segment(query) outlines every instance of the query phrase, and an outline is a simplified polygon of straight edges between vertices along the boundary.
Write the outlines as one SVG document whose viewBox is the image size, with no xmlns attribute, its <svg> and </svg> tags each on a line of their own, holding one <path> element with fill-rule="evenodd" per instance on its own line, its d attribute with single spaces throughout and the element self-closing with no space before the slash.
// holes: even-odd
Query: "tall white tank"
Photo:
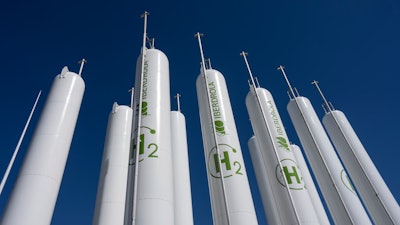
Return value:
<svg viewBox="0 0 400 225">
<path fill-rule="evenodd" d="M 41 115 L 14 187 L 4 212 L 1 223 L 3 225 L 41 224 L 42 225 L 50 224 L 64 171 L 70 147 L 84 92 L 85 86 L 82 77 L 75 73 L 68 71 L 67 67 L 64 67 L 60 75 L 56 76 Z"/>
<path fill-rule="evenodd" d="M 278 201 L 273 194 L 271 184 L 271 180 L 275 179 L 273 176 L 272 178 L 268 175 L 273 172 L 266 172 L 271 167 L 265 165 L 265 162 L 262 155 L 261 150 L 258 144 L 255 136 L 252 136 L 248 142 L 248 146 L 253 166 L 255 172 L 256 178 L 263 204 L 264 210 L 268 224 L 278 225 L 282 225 L 280 218 L 278 209 L 276 205 L 276 201 Z"/>
<path fill-rule="evenodd" d="M 307 157 L 328 207 L 335 224 L 351 224 L 364 225 L 371 224 L 367 214 L 350 181 L 324 129 L 316 113 L 309 100 L 304 97 L 295 97 L 291 99 L 287 107 L 289 114 Z"/>
<path fill-rule="evenodd" d="M 207 77 L 209 93 L 207 95 L 205 84 L 205 77 L 200 74 L 197 79 L 196 84 L 199 108 L 204 150 L 209 187 L 214 225 L 228 225 L 228 218 L 230 218 L 230 225 L 253 225 L 258 224 L 247 176 L 232 110 L 230 101 L 224 77 L 219 71 L 212 69 L 208 69 L 204 72 Z M 228 208 L 228 216 L 226 212 L 225 201 Z M 218 150 L 220 155 L 217 154 L 217 146 L 214 142 L 218 143 Z M 214 131 L 216 134 L 216 141 L 214 141 Z M 215 121 L 212 121 L 211 112 Z M 211 111 L 208 103 L 211 103 Z M 215 127 L 215 131 L 211 128 Z M 225 185 L 225 190 L 222 189 Z M 222 179 L 224 183 L 222 186 Z"/>
<path fill-rule="evenodd" d="M 400 224 L 400 209 L 398 204 L 364 147 L 343 112 L 338 110 L 334 110 L 326 113 L 323 119 L 323 123 L 349 174 L 359 194 L 365 205 L 375 224 Z"/>
<path fill-rule="evenodd" d="M 321 200 L 319 196 L 318 192 L 313 180 L 310 172 L 307 166 L 306 162 L 302 153 L 299 146 L 295 145 L 296 144 L 291 144 L 290 146 L 297 161 L 299 167 L 302 172 L 302 174 L 306 189 L 307 189 L 311 199 L 321 225 L 329 225 L 330 223 L 327 215 Z"/>
<path fill-rule="evenodd" d="M 174 173 L 173 177 L 174 183 L 174 198 L 175 218 L 175 225 L 193 225 L 193 219 L 192 204 L 191 191 L 190 178 L 189 165 L 188 150 L 186 130 L 186 124 L 184 115 L 178 111 L 171 111 L 171 125 L 172 147 L 173 165 Z"/>
<path fill-rule="evenodd" d="M 270 180 L 271 189 L 276 199 L 276 204 L 282 224 L 319 224 L 318 218 L 314 209 L 308 192 L 302 179 L 302 175 L 295 158 L 290 148 L 290 144 L 274 101 L 269 91 L 263 88 L 257 87 L 249 92 L 246 97 L 246 104 L 253 130 L 256 136 L 261 151 L 262 157 L 266 166 L 270 167 L 267 171 L 270 177 L 275 179 Z"/>
<path fill-rule="evenodd" d="M 131 138 L 132 118 L 132 110 L 130 107 L 114 103 L 113 108 L 109 116 L 107 131 L 105 142 L 101 169 L 98 187 L 95 210 L 93 220 L 93 225 L 113 225 L 117 224 L 122 225 L 124 220 L 124 215 L 126 192 L 129 154 Z"/>
<path fill-rule="evenodd" d="M 133 140 L 133 149 L 139 148 L 139 157 L 136 200 L 136 210 L 133 224 L 138 225 L 159 224 L 174 225 L 174 203 L 173 172 L 171 146 L 170 98 L 169 62 L 165 54 L 157 49 L 152 48 L 145 51 L 145 55 L 143 71 L 143 80 L 141 83 L 141 56 L 139 56 L 137 67 L 135 83 L 135 90 L 142 90 L 141 94 L 135 94 L 135 98 L 134 105 L 136 109 L 134 118 L 138 118 L 138 113 L 141 112 L 140 135 L 139 133 L 140 142 L 139 146 L 136 146 L 137 141 L 135 136 Z M 130 158 L 130 166 L 135 167 L 135 158 Z M 142 95 L 142 109 L 138 109 L 140 97 Z M 135 126 L 133 132 L 136 133 L 138 126 Z M 134 181 L 133 177 L 128 178 Z M 130 172 L 130 177 L 134 174 Z"/>
</svg>

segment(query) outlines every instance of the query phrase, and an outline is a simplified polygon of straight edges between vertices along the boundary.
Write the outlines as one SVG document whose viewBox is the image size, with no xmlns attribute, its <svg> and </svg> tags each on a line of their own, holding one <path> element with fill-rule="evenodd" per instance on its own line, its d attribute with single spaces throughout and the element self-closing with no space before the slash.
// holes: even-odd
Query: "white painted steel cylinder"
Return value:
<svg viewBox="0 0 400 225">
<path fill-rule="evenodd" d="M 299 167 L 302 172 L 304 182 L 309 194 L 321 225 L 329 225 L 330 223 L 322 202 L 320 198 L 316 187 L 313 180 L 310 172 L 307 165 L 304 157 L 301 151 L 300 147 L 294 144 L 291 144 L 290 146 L 297 161 Z"/>
<path fill-rule="evenodd" d="M 174 183 L 174 197 L 175 219 L 175 225 L 193 225 L 192 199 L 191 194 L 190 176 L 189 167 L 188 148 L 187 141 L 186 128 L 186 124 L 184 115 L 180 112 L 176 111 L 171 111 L 171 125 L 172 147 L 173 165 L 174 173 L 173 177 Z"/>
<path fill-rule="evenodd" d="M 209 99 L 208 98 L 205 85 L 205 77 L 201 75 L 198 76 L 196 83 L 202 133 L 208 180 L 214 225 L 228 225 L 227 216 L 224 202 L 226 200 L 228 207 L 230 221 L 230 225 L 253 225 L 258 224 L 247 176 L 237 132 L 230 101 L 224 77 L 219 71 L 212 69 L 207 69 L 206 74 L 208 83 Z M 220 154 L 218 157 L 216 145 L 214 141 L 214 131 L 211 127 L 215 127 L 216 137 Z M 222 188 L 222 178 L 225 185 L 225 191 L 226 199 Z M 215 121 L 212 121 L 211 112 Z M 211 111 L 208 103 L 211 103 Z M 221 180 L 221 170 L 223 175 Z"/>
<path fill-rule="evenodd" d="M 359 194 L 365 205 L 375 224 L 400 224 L 400 209 L 398 204 L 364 147 L 358 137 L 345 115 L 341 111 L 335 110 L 327 113 L 323 118 L 323 123 L 353 182 Z"/>
<path fill-rule="evenodd" d="M 93 220 L 93 225 L 113 225 L 118 224 L 122 225 L 124 220 L 124 215 L 126 192 L 129 154 L 131 138 L 132 118 L 132 110 L 130 107 L 114 103 L 112 111 L 109 116 L 108 124 L 105 142 L 100 175 L 97 194 L 96 203 Z"/>
<path fill-rule="evenodd" d="M 279 215 L 279 212 L 276 205 L 276 201 L 278 201 L 273 194 L 270 180 L 275 179 L 273 176 L 272 178 L 268 175 L 273 172 L 266 172 L 271 167 L 265 165 L 261 151 L 260 147 L 259 147 L 255 136 L 252 136 L 248 142 L 248 146 L 253 166 L 255 173 L 258 186 L 260 194 L 262 199 L 264 210 L 268 224 L 278 225 L 282 225 Z"/>
<path fill-rule="evenodd" d="M 346 173 L 316 113 L 309 100 L 304 97 L 296 97 L 289 102 L 287 107 L 289 114 L 307 157 L 328 207 L 335 224 L 346 224 L 363 225 L 372 224 Z"/>
<path fill-rule="evenodd" d="M 305 185 L 302 179 L 302 175 L 292 151 L 291 151 L 289 141 L 274 101 L 269 91 L 263 88 L 254 88 L 259 97 L 251 90 L 246 97 L 246 104 L 253 130 L 257 139 L 265 165 L 271 168 L 266 171 L 270 173 L 269 177 L 273 178 L 270 182 L 272 192 L 277 200 L 276 204 L 282 224 L 319 224 L 318 218 L 307 190 L 305 189 Z M 286 188 L 289 184 L 289 189 Z"/>
<path fill-rule="evenodd" d="M 139 163 L 138 170 L 137 191 L 136 210 L 135 217 L 133 224 L 138 225 L 159 224 L 174 225 L 174 203 L 173 172 L 171 148 L 170 98 L 169 62 L 165 54 L 157 49 L 147 49 L 144 61 L 142 88 L 140 88 L 141 80 L 141 75 L 140 71 L 141 63 L 141 56 L 139 56 L 135 84 L 135 90 L 142 90 L 142 108 L 136 111 L 136 118 L 138 117 L 137 113 L 141 112 L 140 136 L 140 145 L 136 146 L 137 141 L 135 136 L 133 140 L 133 148 L 138 147 L 139 153 Z M 135 107 L 139 105 L 140 93 L 135 94 Z M 134 167 L 135 158 L 130 158 L 130 165 Z M 131 177 L 128 179 L 135 179 Z"/>
<path fill-rule="evenodd" d="M 62 73 L 55 78 L 29 147 L 1 221 L 2 225 L 38 224 L 43 225 L 50 224 L 57 198 L 66 163 L 74 131 L 82 100 L 85 87 L 83 79 L 75 73 L 69 71 L 65 66 Z"/>
</svg>

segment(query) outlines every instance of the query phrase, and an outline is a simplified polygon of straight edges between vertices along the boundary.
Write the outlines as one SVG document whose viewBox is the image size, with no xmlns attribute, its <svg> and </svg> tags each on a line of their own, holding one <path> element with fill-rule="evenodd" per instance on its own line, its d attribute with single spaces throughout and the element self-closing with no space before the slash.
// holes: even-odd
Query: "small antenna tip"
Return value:
<svg viewBox="0 0 400 225">
<path fill-rule="evenodd" d="M 146 17 L 144 16 L 150 15 L 150 13 L 146 11 L 145 10 L 143 14 L 141 14 L 141 18 Z"/>
<path fill-rule="evenodd" d="M 201 37 L 205 34 L 198 32 L 193 36 L 198 37 L 200 36 Z"/>
</svg>

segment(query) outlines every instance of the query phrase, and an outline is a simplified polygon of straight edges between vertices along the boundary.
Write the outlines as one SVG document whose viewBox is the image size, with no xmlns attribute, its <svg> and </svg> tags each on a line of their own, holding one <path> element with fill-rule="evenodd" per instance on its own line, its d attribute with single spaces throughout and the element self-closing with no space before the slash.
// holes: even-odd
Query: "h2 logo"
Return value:
<svg viewBox="0 0 400 225">
<path fill-rule="evenodd" d="M 221 172 L 225 178 L 230 177 L 236 174 L 239 175 L 243 175 L 241 162 L 237 161 L 238 160 L 231 162 L 236 158 L 234 154 L 238 154 L 237 150 L 231 146 L 226 144 L 218 144 L 218 148 L 220 155 L 218 155 L 216 146 L 213 147 L 209 153 L 208 158 L 208 170 L 211 176 L 215 178 L 221 178 Z"/>
<path fill-rule="evenodd" d="M 143 161 L 146 158 L 158 158 L 158 145 L 155 143 L 147 143 L 148 137 L 152 135 L 156 134 L 156 130 L 146 126 L 141 126 L 141 133 L 139 137 L 139 162 Z M 132 153 L 136 153 L 137 142 L 135 137 L 133 140 L 132 149 Z"/>
</svg>

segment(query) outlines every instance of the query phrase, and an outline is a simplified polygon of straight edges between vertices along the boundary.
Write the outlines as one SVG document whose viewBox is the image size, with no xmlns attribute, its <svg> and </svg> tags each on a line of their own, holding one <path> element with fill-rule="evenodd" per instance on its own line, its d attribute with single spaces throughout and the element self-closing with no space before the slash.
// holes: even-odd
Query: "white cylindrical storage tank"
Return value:
<svg viewBox="0 0 400 225">
<path fill-rule="evenodd" d="M 190 178 L 189 165 L 188 150 L 186 130 L 186 124 L 184 115 L 180 112 L 176 111 L 171 111 L 171 126 L 172 146 L 173 166 L 174 176 L 173 174 L 174 186 L 174 197 L 175 219 L 175 225 L 193 225 L 193 219 L 192 204 L 191 191 Z"/>
<path fill-rule="evenodd" d="M 316 113 L 309 100 L 304 97 L 296 97 L 289 102 L 287 107 L 289 114 L 307 157 L 328 207 L 335 224 L 349 224 L 366 225 L 371 223 L 366 212 L 351 183 L 325 131 Z"/>
<path fill-rule="evenodd" d="M 248 142 L 248 146 L 253 166 L 255 172 L 256 178 L 263 204 L 264 210 L 268 224 L 278 225 L 282 225 L 280 219 L 278 210 L 276 206 L 276 201 L 279 199 L 276 199 L 272 191 L 271 184 L 270 180 L 275 179 L 268 176 L 270 173 L 266 171 L 271 168 L 265 165 L 261 151 L 259 147 L 255 136 L 252 136 Z"/>
<path fill-rule="evenodd" d="M 135 90 L 141 90 L 142 102 L 142 108 L 138 110 L 140 94 L 135 94 L 136 119 L 141 112 L 140 134 L 138 136 L 140 140 L 139 146 L 136 146 L 137 141 L 135 136 L 133 140 L 133 149 L 138 147 L 139 153 L 139 159 L 137 183 L 136 204 L 136 210 L 133 224 L 138 225 L 159 224 L 174 225 L 174 205 L 173 172 L 171 148 L 170 98 L 169 62 L 165 54 L 157 49 L 152 48 L 146 50 L 143 71 L 143 79 L 141 83 L 141 56 L 139 56 L 137 67 L 135 83 Z M 135 167 L 135 158 L 130 158 L 130 166 Z M 133 132 L 137 133 L 138 126 L 135 126 Z M 134 180 L 134 177 L 128 178 Z"/>
<path fill-rule="evenodd" d="M 56 77 L 54 81 L 38 123 L 14 187 L 6 207 L 1 222 L 2 225 L 38 224 L 43 225 L 50 224 L 64 171 L 75 127 L 84 93 L 85 85 L 82 77 L 75 73 L 69 71 L 65 66 L 61 74 Z"/>
<path fill-rule="evenodd" d="M 207 77 L 207 84 L 209 93 L 206 92 L 205 77 L 200 74 L 197 79 L 196 85 L 200 114 L 200 118 L 202 133 L 208 180 L 214 225 L 228 225 L 227 217 L 230 217 L 230 225 L 254 225 L 258 224 L 247 176 L 237 132 L 230 101 L 224 77 L 219 71 L 212 69 L 207 69 L 205 73 Z M 228 216 L 226 213 L 225 200 L 228 207 Z M 214 131 L 216 134 L 216 144 L 214 140 Z M 226 190 L 223 190 L 222 179 Z M 212 121 L 211 112 L 215 121 Z M 217 154 L 217 145 L 220 155 Z M 211 128 L 215 127 L 215 131 Z"/>
<path fill-rule="evenodd" d="M 398 204 L 364 147 L 343 112 L 338 110 L 334 110 L 327 113 L 323 118 L 323 123 L 349 174 L 358 192 L 373 220 L 375 224 L 400 224 L 400 209 Z"/>
<path fill-rule="evenodd" d="M 297 161 L 299 167 L 302 172 L 302 176 L 305 184 L 306 189 L 307 189 L 311 199 L 321 225 L 329 225 L 330 223 L 322 202 L 320 198 L 316 187 L 313 180 L 310 172 L 307 165 L 304 157 L 300 149 L 300 147 L 294 144 L 291 144 L 291 149 L 293 152 Z"/>
<path fill-rule="evenodd" d="M 93 225 L 111 225 L 118 224 L 122 225 L 124 220 L 124 215 L 126 192 L 129 154 L 131 138 L 132 118 L 132 110 L 130 107 L 114 103 L 112 111 L 109 116 L 108 124 L 105 142 L 100 175 L 97 194 L 96 203 L 93 220 Z"/>
<path fill-rule="evenodd" d="M 308 192 L 305 188 L 300 169 L 299 169 L 295 158 L 290 148 L 289 141 L 274 101 L 269 91 L 263 88 L 254 88 L 257 94 L 253 91 L 249 92 L 246 97 L 246 104 L 252 126 L 254 132 L 261 151 L 262 157 L 266 166 L 271 167 L 266 171 L 270 173 L 268 177 L 275 178 L 270 180 L 271 189 L 276 199 L 276 205 L 282 224 L 319 224 L 318 218 L 314 209 Z M 289 189 L 286 188 L 289 184 Z"/>
</svg>

